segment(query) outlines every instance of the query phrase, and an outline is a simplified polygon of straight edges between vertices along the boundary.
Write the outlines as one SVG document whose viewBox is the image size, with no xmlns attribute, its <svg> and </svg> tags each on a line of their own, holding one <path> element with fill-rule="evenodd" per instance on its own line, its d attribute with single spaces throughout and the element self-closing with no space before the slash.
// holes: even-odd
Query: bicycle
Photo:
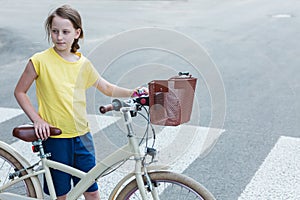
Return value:
<svg viewBox="0 0 300 200">
<path fill-rule="evenodd" d="M 105 113 L 112 110 L 116 111 L 122 114 L 127 133 L 128 143 L 96 164 L 96 166 L 86 173 L 66 165 L 48 159 L 50 153 L 45 153 L 41 140 L 36 137 L 33 127 L 16 127 L 13 132 L 14 136 L 20 139 L 28 142 L 32 142 L 34 152 L 39 152 L 39 161 L 31 166 L 15 149 L 3 142 L 0 142 L 0 172 L 1 176 L 0 189 L 0 200 L 44 199 L 43 192 L 38 176 L 44 174 L 46 180 L 49 188 L 50 195 L 50 199 L 56 199 L 55 189 L 53 185 L 50 172 L 50 168 L 57 169 L 82 179 L 75 185 L 67 195 L 67 200 L 74 200 L 80 197 L 86 189 L 100 178 L 112 172 L 128 160 L 134 160 L 135 163 L 133 171 L 120 180 L 111 193 L 109 198 L 110 200 L 151 199 L 159 200 L 160 199 L 191 199 L 214 200 L 213 195 L 203 186 L 192 178 L 168 170 L 166 166 L 149 166 L 155 162 L 156 150 L 153 146 L 149 146 L 147 134 L 140 140 L 133 131 L 132 124 L 132 118 L 138 114 L 144 117 L 148 123 L 147 129 L 151 124 L 149 118 L 149 112 L 146 108 L 149 104 L 149 96 L 142 96 L 135 98 L 126 100 L 114 99 L 110 105 L 100 107 L 100 112 Z M 51 130 L 51 135 L 58 135 L 62 132 L 54 126 Z M 140 148 L 140 144 L 146 144 L 144 153 Z M 142 109 L 146 111 L 147 115 L 141 114 Z M 153 130 L 154 137 L 155 139 L 155 133 Z M 1 175 L 6 173 L 6 176 Z"/>
</svg>

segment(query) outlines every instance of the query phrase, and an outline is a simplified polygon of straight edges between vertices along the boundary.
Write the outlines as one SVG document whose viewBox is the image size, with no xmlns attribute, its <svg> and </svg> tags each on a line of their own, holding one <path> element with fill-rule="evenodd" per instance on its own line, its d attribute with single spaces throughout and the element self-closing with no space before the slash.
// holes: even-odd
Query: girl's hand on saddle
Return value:
<svg viewBox="0 0 300 200">
<path fill-rule="evenodd" d="M 50 126 L 51 128 L 50 124 L 49 124 L 45 121 L 43 119 L 39 119 L 39 120 L 34 121 L 34 126 L 36 135 L 39 139 L 46 140 L 50 135 Z"/>
</svg>

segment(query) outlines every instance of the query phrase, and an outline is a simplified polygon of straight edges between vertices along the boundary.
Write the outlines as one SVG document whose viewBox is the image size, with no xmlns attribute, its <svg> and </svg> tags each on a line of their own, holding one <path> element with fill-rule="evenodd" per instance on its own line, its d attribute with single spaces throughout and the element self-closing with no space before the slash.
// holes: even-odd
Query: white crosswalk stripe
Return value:
<svg viewBox="0 0 300 200">
<path fill-rule="evenodd" d="M 0 107 L 0 114 L 1 112 L 0 119 L 0 123 L 1 123 L 12 118 L 17 116 L 23 114 L 23 111 L 19 109 L 7 108 Z"/>
<path fill-rule="evenodd" d="M 212 129 L 201 127 L 191 126 L 185 125 L 174 127 L 167 127 L 162 130 L 157 136 L 157 142 L 156 147 L 160 152 L 158 156 L 158 164 L 169 165 L 171 170 L 176 172 L 181 173 L 197 158 L 202 154 L 206 152 L 214 143 L 223 131 L 224 130 L 213 129 L 212 131 L 208 131 Z M 115 184 L 131 170 L 132 172 L 132 165 L 124 165 L 114 173 L 104 178 L 100 179 L 100 187 L 101 199 L 108 199 L 110 193 Z"/>
<path fill-rule="evenodd" d="M 278 140 L 274 147 L 271 151 L 250 182 L 239 198 L 239 200 L 293 200 L 300 199 L 300 138 L 296 138 L 281 136 Z"/>
<path fill-rule="evenodd" d="M 281 136 L 252 179 L 240 196 L 238 200 L 261 200 L 270 199 L 274 200 L 289 199 L 300 199 L 300 138 L 296 138 Z M 157 135 L 156 147 L 159 151 L 158 158 L 159 164 L 170 164 L 171 170 L 181 173 L 197 158 L 205 153 L 212 147 L 224 130 L 188 125 L 182 125 L 175 127 L 164 127 Z M 107 199 L 110 192 L 117 182 L 132 169 L 130 163 L 123 166 L 113 173 L 100 179 L 99 182 L 99 188 L 101 195 L 101 199 Z M 91 133 L 101 134 L 101 130 L 113 124 L 118 122 L 120 118 L 111 116 L 88 115 L 91 126 Z M 18 141 L 10 145 L 19 151 L 31 164 L 38 160 L 37 156 L 31 152 L 31 144 L 22 141 Z M 0 122 L 2 123 L 24 113 L 21 109 L 0 108 Z M 101 147 L 96 146 L 96 150 L 101 152 Z M 119 122 L 118 125 L 123 124 Z"/>
<path fill-rule="evenodd" d="M 182 125 L 175 127 L 165 127 L 157 134 L 156 147 L 159 151 L 158 156 L 158 164 L 165 164 L 169 165 L 173 171 L 182 172 L 198 157 L 212 147 L 224 130 L 202 127 L 187 125 Z M 108 199 L 109 193 L 117 182 L 124 176 L 133 169 L 129 162 L 113 173 L 99 180 L 101 199 Z M 112 124 L 117 122 L 120 118 L 118 117 L 93 115 L 88 116 L 91 127 L 91 133 L 99 133 L 99 131 L 104 129 Z M 10 145 L 13 147 L 31 163 L 38 161 L 37 155 L 31 152 L 31 144 L 22 141 L 18 141 Z M 96 151 L 101 151 L 101 147 L 97 147 L 96 145 Z M 10 110 L 14 112 L 16 110 Z"/>
</svg>

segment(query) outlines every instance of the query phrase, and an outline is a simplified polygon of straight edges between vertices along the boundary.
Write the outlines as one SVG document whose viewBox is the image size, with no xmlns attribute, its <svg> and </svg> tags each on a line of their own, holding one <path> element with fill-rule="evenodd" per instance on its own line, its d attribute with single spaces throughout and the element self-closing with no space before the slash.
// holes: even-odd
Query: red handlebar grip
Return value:
<svg viewBox="0 0 300 200">
<path fill-rule="evenodd" d="M 102 114 L 106 114 L 105 113 L 113 110 L 113 105 L 111 104 L 107 104 L 109 105 L 101 106 L 100 106 L 99 110 Z"/>
</svg>

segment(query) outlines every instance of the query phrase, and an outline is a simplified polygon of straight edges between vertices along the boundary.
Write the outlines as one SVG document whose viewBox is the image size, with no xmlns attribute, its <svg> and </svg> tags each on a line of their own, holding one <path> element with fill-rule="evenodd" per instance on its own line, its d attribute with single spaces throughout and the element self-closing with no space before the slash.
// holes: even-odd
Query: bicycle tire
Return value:
<svg viewBox="0 0 300 200">
<path fill-rule="evenodd" d="M 214 196 L 203 186 L 197 182 L 193 179 L 184 175 L 172 172 L 164 171 L 166 172 L 150 172 L 149 174 L 151 181 L 157 185 L 156 189 L 158 189 L 159 195 L 160 200 L 174 200 L 178 199 L 182 200 L 183 199 L 187 200 L 192 199 L 215 200 Z M 123 188 L 118 195 L 116 200 L 124 200 L 141 199 L 138 191 L 138 187 L 135 178 Z M 151 196 L 151 192 L 145 192 L 150 196 Z M 152 199 L 151 197 L 146 199 Z"/>
<path fill-rule="evenodd" d="M 0 180 L 0 186 L 1 186 L 9 181 L 8 176 L 9 173 L 12 173 L 19 170 L 24 169 L 24 168 L 23 164 L 8 151 L 1 147 L 0 148 L 0 175 L 1 173 Z M 39 196 L 38 195 L 34 186 L 34 181 L 32 178 L 28 178 L 15 184 L 11 186 L 2 192 L 7 192 L 25 196 L 37 198 Z M 28 174 L 26 170 L 25 170 L 21 172 L 21 176 Z"/>
</svg>

